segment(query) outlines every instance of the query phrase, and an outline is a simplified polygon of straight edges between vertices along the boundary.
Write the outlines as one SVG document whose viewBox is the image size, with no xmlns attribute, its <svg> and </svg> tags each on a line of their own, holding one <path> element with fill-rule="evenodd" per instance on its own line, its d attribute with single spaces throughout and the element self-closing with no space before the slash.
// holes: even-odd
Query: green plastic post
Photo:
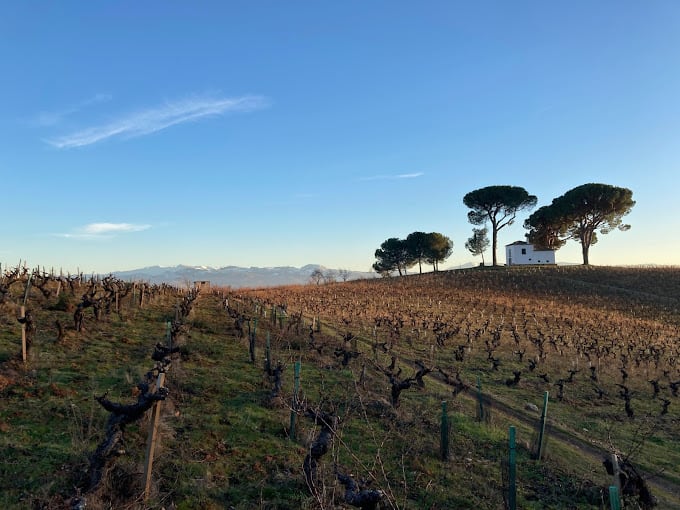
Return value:
<svg viewBox="0 0 680 510">
<path fill-rule="evenodd" d="M 620 502 L 619 491 L 616 486 L 610 486 L 609 488 L 610 502 L 610 506 L 611 510 L 620 510 L 621 508 Z"/>
<path fill-rule="evenodd" d="M 516 510 L 516 443 L 515 439 L 516 431 L 514 426 L 509 426 L 509 475 L 508 498 L 508 506 L 509 510 Z"/>
<path fill-rule="evenodd" d="M 537 460 L 541 460 L 543 451 L 543 446 L 544 441 L 546 420 L 548 403 L 549 393 L 550 392 L 546 391 L 544 397 L 544 403 L 541 418 L 539 435 L 537 455 Z"/>
<path fill-rule="evenodd" d="M 442 401 L 441 433 L 441 454 L 442 460 L 448 460 L 449 456 L 449 428 L 447 408 L 447 401 Z"/>
<path fill-rule="evenodd" d="M 295 427 L 298 402 L 298 396 L 300 381 L 300 376 L 301 362 L 296 360 L 294 367 L 294 389 L 293 400 L 290 418 L 290 438 L 295 440 L 296 434 Z"/>
</svg>

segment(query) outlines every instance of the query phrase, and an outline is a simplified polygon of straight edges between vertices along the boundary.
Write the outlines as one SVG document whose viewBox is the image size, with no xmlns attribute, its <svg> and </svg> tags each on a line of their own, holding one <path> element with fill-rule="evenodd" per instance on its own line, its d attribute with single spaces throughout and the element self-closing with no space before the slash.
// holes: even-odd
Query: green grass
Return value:
<svg viewBox="0 0 680 510">
<path fill-rule="evenodd" d="M 673 399 L 668 415 L 658 420 L 658 402 L 650 398 L 645 367 L 629 371 L 636 418 L 628 421 L 616 396 L 618 369 L 611 361 L 602 365 L 600 382 L 610 393 L 602 402 L 593 397 L 587 370 L 578 373 L 561 403 L 554 399 L 556 388 L 543 383 L 517 360 L 507 324 L 529 320 L 529 335 L 540 329 L 578 334 L 609 316 L 621 341 L 649 326 L 651 334 L 677 333 L 677 317 L 664 308 L 657 313 L 645 306 L 670 299 L 667 284 L 656 298 L 651 285 L 631 295 L 639 276 L 626 275 L 607 308 L 602 273 L 559 270 L 536 282 L 520 271 L 482 271 L 385 281 L 290 288 L 238 294 L 289 303 L 289 312 L 305 309 L 308 322 L 314 305 L 324 324 L 315 338 L 323 353 L 308 348 L 308 327 L 284 332 L 262 317 L 258 325 L 257 364 L 250 363 L 246 341 L 235 339 L 233 325 L 216 296 L 201 295 L 186 321 L 187 333 L 181 342 L 182 356 L 174 362 L 165 381 L 171 393 L 162 406 L 160 443 L 155 457 L 152 498 L 145 504 L 140 500 L 148 419 L 129 426 L 126 431 L 126 454 L 118 458 L 98 493 L 89 496 L 88 508 L 166 508 L 172 504 L 181 509 L 266 509 L 334 508 L 342 504 L 343 489 L 335 480 L 335 468 L 386 492 L 385 508 L 413 509 L 502 508 L 508 426 L 517 427 L 518 504 L 520 508 L 607 508 L 603 491 L 610 482 L 598 458 L 589 457 L 549 435 L 557 427 L 581 440 L 595 441 L 606 449 L 609 441 L 625 452 L 643 444 L 633 458 L 636 464 L 651 472 L 662 470 L 665 483 L 680 484 L 680 443 L 676 435 L 679 401 Z M 11 309 L 6 308 L 0 327 L 0 457 L 0 508 L 64 508 L 83 479 L 89 456 L 103 437 L 107 414 L 92 398 L 107 392 L 111 400 L 132 404 L 134 386 L 153 365 L 150 357 L 154 344 L 165 339 L 166 321 L 173 316 L 178 296 L 159 297 L 142 308 L 123 301 L 123 312 L 96 323 L 88 313 L 84 333 L 73 332 L 71 312 L 50 309 L 50 302 L 32 295 L 38 330 L 27 365 L 18 361 L 20 330 Z M 389 379 L 375 368 L 371 346 L 375 315 L 406 318 L 415 310 L 428 327 L 404 327 L 394 347 L 404 378 L 416 372 L 411 362 L 419 359 L 459 373 L 473 388 L 478 376 L 485 394 L 521 412 L 528 401 L 540 406 L 544 390 L 550 390 L 548 439 L 543 462 L 531 458 L 536 428 L 490 407 L 490 423 L 476 421 L 476 399 L 465 396 L 452 397 L 450 389 L 432 374 L 425 378 L 425 387 L 404 390 L 398 410 L 389 405 Z M 335 413 L 340 418 L 336 436 L 319 467 L 322 484 L 319 500 L 310 494 L 302 474 L 303 459 L 320 429 L 307 417 L 298 415 L 296 439 L 289 438 L 290 403 L 293 390 L 293 362 L 302 361 L 300 397 L 307 406 Z M 453 361 L 457 345 L 466 343 L 466 323 L 473 331 L 491 317 L 489 329 L 503 320 L 501 346 L 494 352 L 502 361 L 499 371 L 492 371 L 484 347 L 488 332 L 474 340 L 464 363 Z M 270 402 L 271 382 L 262 371 L 265 333 L 270 332 L 274 360 L 285 362 L 283 397 Z M 348 330 L 361 337 L 356 347 L 364 354 L 343 368 L 333 351 Z M 551 353 L 539 369 L 564 378 L 576 357 L 568 348 L 565 355 Z M 451 433 L 449 461 L 439 459 L 441 400 L 447 400 Z M 593 291 L 582 295 L 560 286 L 551 306 L 544 305 L 553 278 L 580 278 L 581 285 Z M 461 325 L 459 333 L 436 348 L 431 324 L 438 319 Z M 503 384 L 515 369 L 523 369 L 523 379 L 516 388 Z M 66 325 L 67 335 L 63 343 L 55 343 L 55 319 Z M 250 314 L 255 309 L 247 299 L 230 298 Z M 383 367 L 390 363 L 389 355 L 378 350 L 377 361 Z M 677 502 L 661 494 L 664 509 L 678 507 Z M 380 342 L 389 339 L 385 324 L 376 330 Z M 366 363 L 365 379 L 360 383 L 361 364 Z M 632 295 L 625 315 L 624 297 Z"/>
</svg>

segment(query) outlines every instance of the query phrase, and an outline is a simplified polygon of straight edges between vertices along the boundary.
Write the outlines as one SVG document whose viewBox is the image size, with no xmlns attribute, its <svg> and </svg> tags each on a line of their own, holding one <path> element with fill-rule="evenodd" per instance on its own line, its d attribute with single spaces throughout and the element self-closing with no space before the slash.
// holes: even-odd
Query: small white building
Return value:
<svg viewBox="0 0 680 510">
<path fill-rule="evenodd" d="M 506 246 L 506 265 L 510 266 L 515 265 L 546 264 L 556 264 L 555 259 L 555 250 L 535 250 L 532 244 L 522 241 L 517 241 Z"/>
</svg>

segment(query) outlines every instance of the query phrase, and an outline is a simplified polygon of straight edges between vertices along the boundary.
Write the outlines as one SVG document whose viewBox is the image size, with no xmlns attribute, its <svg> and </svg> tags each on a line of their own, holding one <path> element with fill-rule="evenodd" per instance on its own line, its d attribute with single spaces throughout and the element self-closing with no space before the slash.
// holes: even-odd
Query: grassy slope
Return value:
<svg viewBox="0 0 680 510">
<path fill-rule="evenodd" d="M 451 371 L 457 369 L 472 387 L 479 378 L 486 393 L 520 411 L 527 400 L 540 405 L 544 391 L 556 389 L 531 376 L 512 351 L 524 348 L 531 355 L 531 344 L 514 346 L 507 329 L 513 318 L 520 327 L 528 320 L 529 336 L 542 333 L 581 335 L 590 330 L 599 343 L 615 338 L 619 344 L 645 332 L 661 340 L 678 337 L 679 311 L 673 288 L 680 289 L 677 270 L 567 269 L 548 271 L 474 271 L 392 280 L 242 292 L 229 303 L 241 303 L 244 313 L 256 314 L 250 298 L 288 303 L 290 311 L 322 316 L 324 325 L 315 342 L 326 345 L 321 354 L 307 348 L 307 328 L 282 330 L 261 316 L 258 326 L 258 364 L 250 364 L 246 343 L 238 338 L 218 296 L 201 296 L 190 316 L 181 359 L 174 363 L 167 379 L 171 397 L 163 406 L 161 443 L 154 466 L 154 495 L 146 506 L 158 508 L 174 503 L 178 508 L 318 508 L 321 504 L 309 495 L 301 470 L 307 447 L 319 431 L 308 418 L 298 417 L 297 441 L 287 438 L 294 360 L 302 360 L 301 390 L 306 405 L 334 411 L 340 418 L 338 434 L 321 464 L 323 491 L 319 498 L 327 508 L 342 504 L 342 489 L 334 480 L 334 466 L 385 491 L 387 508 L 498 508 L 502 506 L 502 462 L 507 454 L 507 426 L 518 427 L 518 479 L 520 508 L 598 508 L 599 487 L 610 483 L 600 463 L 555 440 L 549 440 L 546 460 L 539 464 L 528 457 L 535 430 L 491 408 L 492 424 L 477 423 L 474 398 L 452 397 L 450 388 L 428 375 L 425 388 L 404 390 L 400 409 L 390 407 L 387 379 L 372 364 L 389 365 L 389 355 L 371 350 L 374 331 L 380 341 L 389 339 L 387 327 L 373 328 L 376 315 L 429 317 L 430 325 L 437 315 L 453 323 L 460 320 L 464 328 L 436 349 L 431 327 L 404 328 L 394 350 L 407 377 L 415 370 L 407 360 L 419 359 Z M 46 310 L 49 302 L 31 294 L 38 329 L 28 365 L 15 362 L 20 331 L 12 308 L 7 306 L 0 321 L 0 508 L 62 508 L 83 476 L 88 456 L 102 438 L 106 414 L 91 398 L 108 390 L 110 400 L 132 402 L 134 385 L 150 367 L 153 345 L 162 339 L 178 297 L 163 296 L 142 309 L 125 302 L 122 316 L 113 315 L 96 324 L 88 314 L 85 332 L 67 331 L 67 339 L 56 345 L 54 319 L 70 325 L 72 313 Z M 674 397 L 667 416 L 658 418 L 660 404 L 652 398 L 647 380 L 662 369 L 633 366 L 628 384 L 634 389 L 635 420 L 627 420 L 617 395 L 617 353 L 600 361 L 600 382 L 609 392 L 603 402 L 593 397 L 585 361 L 565 346 L 561 355 L 551 353 L 539 368 L 557 379 L 578 362 L 581 371 L 561 402 L 551 402 L 549 413 L 554 425 L 580 437 L 606 444 L 610 440 L 625 453 L 642 433 L 647 441 L 633 459 L 651 472 L 664 468 L 666 483 L 679 485 L 680 446 L 676 433 L 680 405 Z M 126 432 L 127 452 L 110 472 L 103 490 L 89 498 L 88 508 L 144 508 L 139 499 L 148 422 L 131 425 Z M 491 370 L 484 347 L 487 331 L 474 340 L 464 363 L 454 362 L 453 349 L 466 342 L 465 327 L 474 332 L 490 319 L 491 328 L 502 316 L 505 329 L 496 353 L 502 363 L 499 371 Z M 263 344 L 269 330 L 275 358 L 285 362 L 283 399 L 268 399 L 271 383 L 262 372 Z M 344 369 L 333 351 L 348 330 L 361 338 L 357 346 L 363 355 Z M 441 400 L 447 400 L 452 430 L 450 461 L 438 460 Z M 503 384 L 516 368 L 527 372 L 518 388 Z M 365 379 L 359 383 L 362 362 L 367 364 Z"/>
</svg>

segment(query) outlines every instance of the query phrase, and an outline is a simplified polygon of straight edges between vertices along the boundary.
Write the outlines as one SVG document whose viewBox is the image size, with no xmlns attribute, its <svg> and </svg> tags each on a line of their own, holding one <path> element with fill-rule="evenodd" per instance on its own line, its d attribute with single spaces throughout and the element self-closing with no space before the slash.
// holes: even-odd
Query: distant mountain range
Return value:
<svg viewBox="0 0 680 510">
<path fill-rule="evenodd" d="M 148 282 L 154 284 L 166 283 L 180 287 L 192 286 L 194 281 L 208 281 L 214 286 L 229 286 L 233 288 L 252 287 L 267 287 L 310 283 L 311 274 L 318 269 L 325 275 L 334 275 L 337 281 L 342 281 L 339 269 L 330 269 L 314 263 L 298 268 L 288 266 L 282 267 L 268 267 L 270 268 L 228 266 L 220 268 L 216 268 L 201 266 L 197 267 L 182 265 L 171 267 L 152 266 L 133 270 L 111 272 L 119 279 L 127 281 L 131 280 Z M 374 278 L 379 275 L 372 272 L 348 271 L 347 280 Z"/>
</svg>

